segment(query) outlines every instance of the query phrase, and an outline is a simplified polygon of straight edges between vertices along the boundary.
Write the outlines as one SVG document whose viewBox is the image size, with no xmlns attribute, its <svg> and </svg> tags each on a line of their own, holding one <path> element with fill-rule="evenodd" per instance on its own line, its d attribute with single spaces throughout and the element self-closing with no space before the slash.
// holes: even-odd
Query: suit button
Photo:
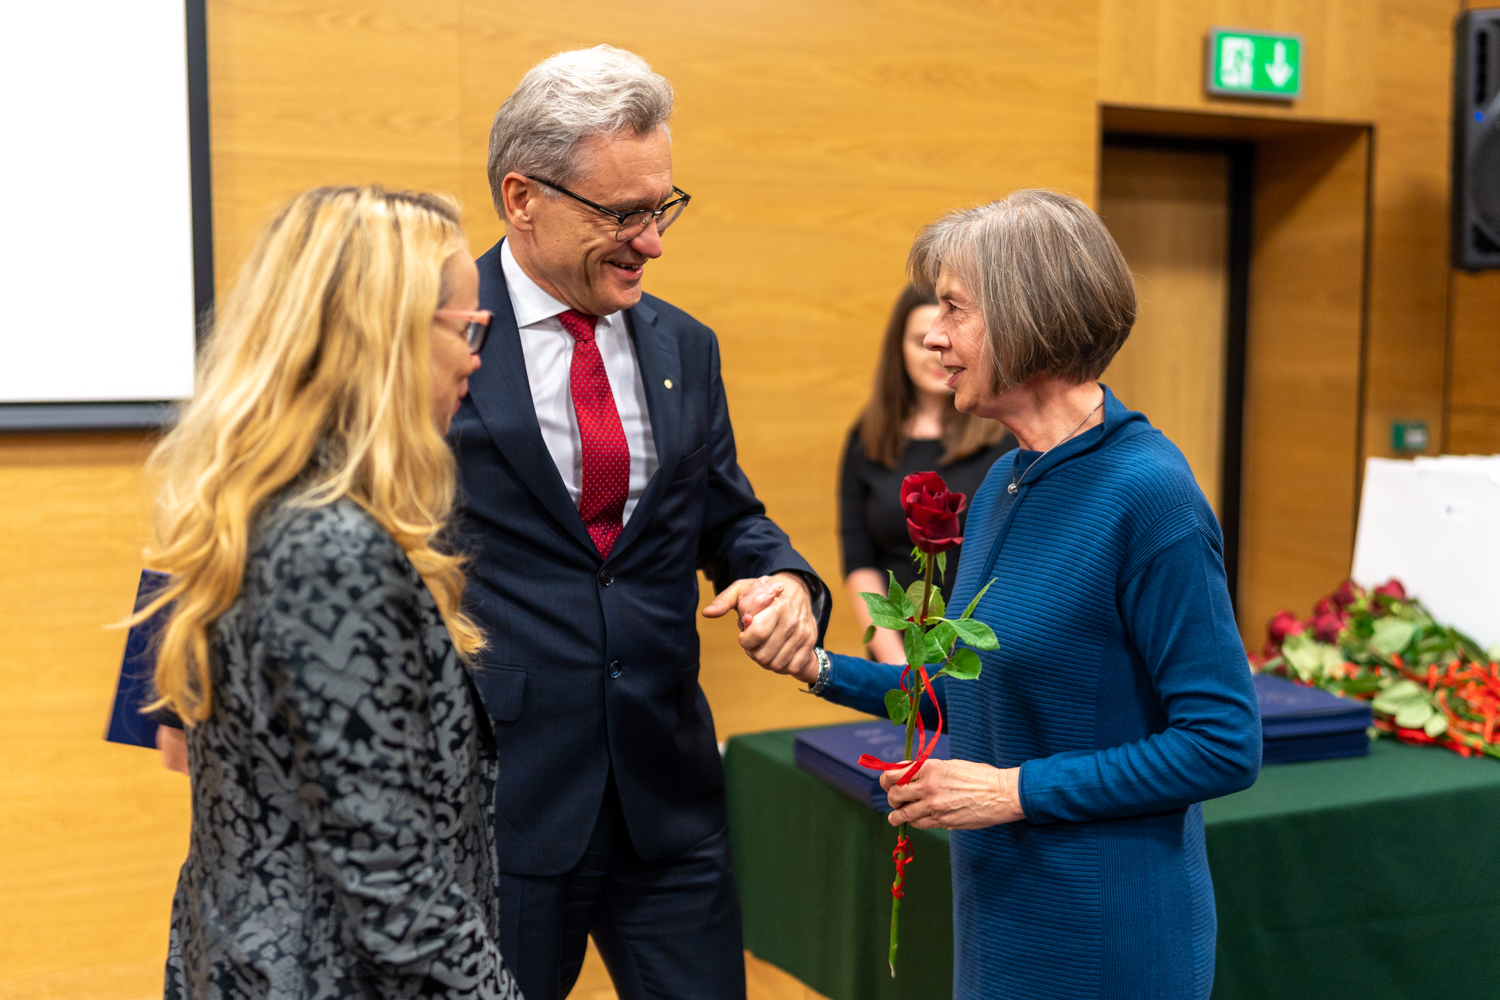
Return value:
<svg viewBox="0 0 1500 1000">
<path fill-rule="evenodd" d="M 621 674 L 621 668 L 619 660 L 614 660 L 609 665 L 609 676 L 612 678 L 618 678 Z"/>
<path fill-rule="evenodd" d="M 611 586 L 613 580 L 613 576 L 611 572 L 608 568 L 603 568 L 599 573 L 598 577 L 601 584 L 605 587 Z"/>
</svg>

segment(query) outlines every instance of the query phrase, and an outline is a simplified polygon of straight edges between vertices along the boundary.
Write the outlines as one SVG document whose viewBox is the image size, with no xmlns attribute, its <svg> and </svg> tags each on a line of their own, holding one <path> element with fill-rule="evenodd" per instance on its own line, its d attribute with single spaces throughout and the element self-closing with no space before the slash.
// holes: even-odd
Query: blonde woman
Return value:
<svg viewBox="0 0 1500 1000">
<path fill-rule="evenodd" d="M 171 602 L 154 676 L 163 703 L 185 721 L 193 800 L 190 847 L 174 900 L 165 990 L 167 998 L 519 997 L 498 949 L 492 816 L 496 755 L 484 712 L 462 662 L 484 642 L 460 607 L 461 563 L 437 545 L 451 506 L 455 468 L 443 435 L 475 369 L 489 319 L 477 307 L 477 278 L 452 203 L 438 197 L 365 188 L 322 188 L 297 196 L 263 234 L 218 319 L 195 397 L 150 460 L 161 485 L 150 562 L 172 578 L 148 613 Z"/>
</svg>

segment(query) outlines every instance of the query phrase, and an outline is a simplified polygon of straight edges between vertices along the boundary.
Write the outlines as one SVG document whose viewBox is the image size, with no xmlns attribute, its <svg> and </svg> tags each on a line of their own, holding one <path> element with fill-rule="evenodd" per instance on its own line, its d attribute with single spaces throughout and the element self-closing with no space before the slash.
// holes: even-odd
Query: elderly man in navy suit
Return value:
<svg viewBox="0 0 1500 1000">
<path fill-rule="evenodd" d="M 673 185 L 670 136 L 671 86 L 631 53 L 603 46 L 554 56 L 532 69 L 494 117 L 488 174 L 507 237 L 478 260 L 481 308 L 492 312 L 492 330 L 452 432 L 461 477 L 462 543 L 473 554 L 467 603 L 491 640 L 474 674 L 495 730 L 501 763 L 497 803 L 502 949 L 528 1000 L 563 1000 L 576 980 L 592 934 L 622 998 L 729 998 L 745 996 L 740 914 L 729 849 L 723 774 L 708 703 L 698 683 L 697 570 L 703 570 L 719 593 L 703 614 L 737 613 L 741 644 L 759 664 L 780 672 L 802 672 L 827 661 L 819 647 L 830 603 L 827 588 L 767 515 L 738 466 L 714 333 L 690 315 L 641 291 L 644 268 L 663 253 L 663 233 L 687 206 L 690 196 Z"/>
</svg>

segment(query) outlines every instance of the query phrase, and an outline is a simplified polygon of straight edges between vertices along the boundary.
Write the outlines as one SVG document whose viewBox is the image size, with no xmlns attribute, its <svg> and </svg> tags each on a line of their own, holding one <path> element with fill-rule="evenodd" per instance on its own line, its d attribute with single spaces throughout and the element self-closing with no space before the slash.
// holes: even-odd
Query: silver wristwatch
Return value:
<svg viewBox="0 0 1500 1000">
<path fill-rule="evenodd" d="M 823 648 L 815 646 L 814 650 L 819 666 L 816 681 L 805 689 L 805 693 L 820 695 L 826 687 L 830 679 L 831 663 L 829 656 Z"/>
</svg>

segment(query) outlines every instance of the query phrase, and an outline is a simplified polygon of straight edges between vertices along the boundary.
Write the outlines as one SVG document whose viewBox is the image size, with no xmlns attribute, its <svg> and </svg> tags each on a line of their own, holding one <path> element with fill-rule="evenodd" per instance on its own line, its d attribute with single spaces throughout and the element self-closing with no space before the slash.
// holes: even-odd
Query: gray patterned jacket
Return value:
<svg viewBox="0 0 1500 1000">
<path fill-rule="evenodd" d="M 194 811 L 189 850 L 174 899 L 165 989 L 166 998 L 520 998 L 499 951 L 493 828 L 494 742 L 484 712 L 428 590 L 396 542 L 355 503 L 342 500 L 317 510 L 275 506 L 258 521 L 239 599 L 215 626 L 214 706 L 211 718 L 187 731 Z"/>
</svg>

